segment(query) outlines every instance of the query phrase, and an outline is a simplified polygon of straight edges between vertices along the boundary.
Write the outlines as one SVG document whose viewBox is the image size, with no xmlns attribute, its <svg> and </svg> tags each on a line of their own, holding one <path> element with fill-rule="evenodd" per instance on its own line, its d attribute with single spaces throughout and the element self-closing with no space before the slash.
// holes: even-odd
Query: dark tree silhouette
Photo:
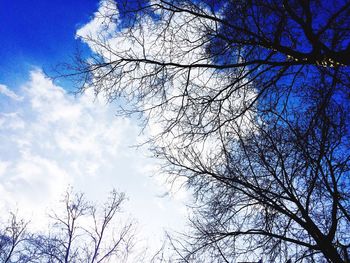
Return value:
<svg viewBox="0 0 350 263">
<path fill-rule="evenodd" d="M 314 105 L 307 106 L 305 101 L 303 112 L 294 112 L 281 114 L 272 110 L 260 115 L 261 120 L 252 127 L 253 131 L 242 131 L 238 124 L 234 131 L 237 139 L 223 139 L 221 150 L 217 155 L 210 157 L 199 154 L 197 149 L 190 147 L 176 156 L 168 152 L 162 152 L 168 161 L 171 172 L 188 178 L 188 183 L 200 201 L 192 220 L 194 231 L 183 245 L 187 253 L 186 260 L 194 259 L 199 260 L 221 258 L 225 262 L 231 262 L 234 257 L 246 262 L 264 256 L 274 262 L 285 262 L 291 258 L 295 261 L 320 262 L 327 260 L 331 262 L 349 262 L 349 175 L 349 138 L 343 110 L 334 100 L 330 102 L 319 101 Z M 333 95 L 327 94 L 331 97 L 319 96 L 319 100 L 332 100 Z"/>
<path fill-rule="evenodd" d="M 64 206 L 62 211 L 53 211 L 51 217 L 52 223 L 49 227 L 48 232 L 42 231 L 43 232 L 30 233 L 28 229 L 28 223 L 22 220 L 18 220 L 16 216 L 12 213 L 10 221 L 1 228 L 0 237 L 0 256 L 1 262 L 21 262 L 25 263 L 30 262 L 43 262 L 60 263 L 83 262 L 87 263 L 106 262 L 129 262 L 128 259 L 133 254 L 133 260 L 140 257 L 132 251 L 135 240 L 135 223 L 130 219 L 125 223 L 120 217 L 122 203 L 125 201 L 125 194 L 117 192 L 113 190 L 110 194 L 108 201 L 102 207 L 97 207 L 86 201 L 84 194 L 74 194 L 68 190 L 62 203 Z"/>
<path fill-rule="evenodd" d="M 77 63 L 69 67 L 69 75 L 80 80 L 81 90 L 92 88 L 97 94 L 104 95 L 109 100 L 119 100 L 123 106 L 122 113 L 141 113 L 141 117 L 151 125 L 151 146 L 157 157 L 165 160 L 163 168 L 171 180 L 185 180 L 186 185 L 193 191 L 197 201 L 192 220 L 194 231 L 180 241 L 172 240 L 182 262 L 209 262 L 256 261 L 262 257 L 280 262 L 291 260 L 301 262 L 349 262 L 350 237 L 349 170 L 349 127 L 350 1 L 329 1 L 267 0 L 198 1 L 194 0 L 135 2 L 118 6 L 124 12 L 119 14 L 113 0 L 101 1 L 105 8 L 98 13 L 98 32 L 79 31 L 81 39 L 95 52 L 87 59 L 77 56 Z M 128 17 L 127 23 L 120 22 L 120 17 Z"/>
<path fill-rule="evenodd" d="M 51 216 L 53 224 L 48 235 L 38 236 L 32 244 L 38 248 L 41 261 L 54 262 L 62 262 L 66 263 L 71 262 L 111 262 L 116 260 L 119 262 L 126 262 L 127 259 L 133 246 L 135 230 L 132 222 L 124 224 L 116 221 L 120 212 L 121 205 L 125 199 L 125 195 L 112 191 L 108 200 L 104 206 L 100 209 L 88 203 L 85 199 L 83 194 L 74 194 L 67 192 L 63 203 L 65 212 L 62 214 L 55 212 Z"/>
<path fill-rule="evenodd" d="M 29 262 L 36 259 L 35 256 L 35 251 L 33 251 L 27 243 L 32 236 L 27 233 L 27 228 L 28 222 L 23 220 L 19 220 L 15 213 L 11 213 L 8 222 L 1 226 L 0 231 L 0 258 L 1 262 L 7 263 L 16 262 Z"/>
</svg>

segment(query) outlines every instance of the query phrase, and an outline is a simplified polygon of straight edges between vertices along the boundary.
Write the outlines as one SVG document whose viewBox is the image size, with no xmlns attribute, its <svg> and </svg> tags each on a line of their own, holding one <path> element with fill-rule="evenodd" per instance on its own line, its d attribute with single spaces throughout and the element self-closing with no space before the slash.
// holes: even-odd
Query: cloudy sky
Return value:
<svg viewBox="0 0 350 263">
<path fill-rule="evenodd" d="M 78 31 L 82 34 L 96 30 L 94 16 L 99 7 L 99 0 L 54 0 L 50 1 L 2 0 L 0 11 L 0 140 L 0 194 L 2 198 L 0 209 L 2 215 L 17 210 L 22 215 L 31 219 L 34 226 L 39 224 L 48 212 L 61 198 L 68 186 L 73 186 L 75 190 L 84 192 L 91 201 L 102 202 L 112 188 L 125 192 L 130 199 L 123 208 L 136 219 L 143 237 L 148 238 L 161 237 L 163 229 L 170 228 L 180 230 L 184 223 L 186 211 L 184 203 L 186 196 L 183 190 L 169 196 L 168 189 L 155 174 L 157 165 L 155 161 L 149 158 L 150 154 L 146 148 L 137 149 L 131 146 L 142 142 L 147 134 L 140 135 L 141 130 L 135 120 L 115 116 L 116 105 L 106 103 L 88 92 L 80 96 L 74 96 L 70 93 L 74 88 L 69 81 L 62 80 L 54 82 L 47 78 L 43 72 L 50 72 L 53 67 L 61 62 L 67 62 L 78 46 L 88 51 L 88 47 L 79 41 L 75 35 Z"/>
</svg>

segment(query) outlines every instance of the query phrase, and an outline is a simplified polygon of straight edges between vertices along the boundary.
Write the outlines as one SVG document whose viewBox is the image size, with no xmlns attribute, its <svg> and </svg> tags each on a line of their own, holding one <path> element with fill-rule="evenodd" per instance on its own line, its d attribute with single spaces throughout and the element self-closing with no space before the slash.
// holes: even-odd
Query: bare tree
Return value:
<svg viewBox="0 0 350 263">
<path fill-rule="evenodd" d="M 248 261 L 260 259 L 262 255 L 271 260 L 309 262 L 349 262 L 350 237 L 349 170 L 349 105 L 350 1 L 280 1 L 235 0 L 229 1 L 171 1 L 159 0 L 124 6 L 123 13 L 129 15 L 127 23 L 121 23 L 115 1 L 103 1 L 96 22 L 101 22 L 98 32 L 79 31 L 82 40 L 88 44 L 94 53 L 87 59 L 79 58 L 69 75 L 79 77 L 82 90 L 93 88 L 95 93 L 106 96 L 108 100 L 121 100 L 123 113 L 141 113 L 142 118 L 152 126 L 158 125 L 150 144 L 156 156 L 164 160 L 164 170 L 172 181 L 183 178 L 197 199 L 193 220 L 194 232 L 176 246 L 181 261 L 208 262 L 242 260 Z"/>
<path fill-rule="evenodd" d="M 102 25 L 99 34 L 80 31 L 81 37 L 96 53 L 88 59 L 79 58 L 71 74 L 81 80 L 82 89 L 93 86 L 96 93 L 102 93 L 110 100 L 122 97 L 144 112 L 155 111 L 155 106 L 177 113 L 167 117 L 164 130 L 172 130 L 174 123 L 187 122 L 181 127 L 191 127 L 191 133 L 203 133 L 202 126 L 206 128 L 205 134 L 216 130 L 219 126 L 216 115 L 226 111 L 230 113 L 230 121 L 238 118 L 243 114 L 263 96 L 270 92 L 276 85 L 307 85 L 319 76 L 318 69 L 322 68 L 330 77 L 335 76 L 340 80 L 337 84 L 339 90 L 344 89 L 348 93 L 349 80 L 348 75 L 349 55 L 349 2 L 344 0 L 332 2 L 324 1 L 204 1 L 152 1 L 148 4 L 125 4 L 125 13 L 133 13 L 134 20 L 129 21 L 129 27 L 120 29 L 115 21 L 118 17 L 118 11 L 112 0 L 101 1 L 108 11 L 98 13 L 99 21 Z M 231 103 L 237 97 L 245 97 L 241 102 Z M 135 112 L 134 106 L 128 108 Z M 208 117 L 207 113 L 215 112 Z M 192 122 L 201 125 L 190 125 Z"/>
<path fill-rule="evenodd" d="M 64 200 L 62 200 L 64 211 L 54 210 L 50 218 L 54 222 L 49 226 L 48 233 L 44 228 L 40 231 L 35 232 L 29 231 L 28 222 L 18 219 L 16 215 L 12 213 L 9 221 L 0 228 L 0 260 L 5 263 L 20 262 L 20 263 L 39 262 L 64 263 L 81 262 L 87 263 L 106 262 L 129 262 L 128 260 L 131 254 L 132 260 L 139 259 L 138 253 L 132 253 L 135 240 L 135 221 L 125 218 L 121 219 L 121 207 L 125 199 L 125 195 L 114 190 L 110 194 L 106 203 L 102 206 L 97 207 L 86 201 L 84 194 L 73 194 L 72 191 L 67 191 Z"/>
<path fill-rule="evenodd" d="M 27 228 L 28 223 L 22 219 L 19 220 L 15 213 L 11 213 L 8 221 L 5 225 L 1 227 L 0 232 L 0 258 L 1 262 L 7 263 L 16 262 L 32 262 L 33 259 L 35 259 L 35 250 L 30 249 L 27 243 L 32 236 L 28 233 Z"/>
<path fill-rule="evenodd" d="M 157 251 L 137 245 L 136 228 L 136 224 L 134 220 L 122 215 L 122 206 L 126 199 L 125 194 L 114 190 L 109 193 L 108 200 L 102 205 L 94 205 L 86 200 L 83 193 L 75 193 L 68 189 L 60 205 L 64 206 L 53 208 L 50 216 L 51 224 L 43 226 L 40 230 L 33 231 L 29 225 L 29 221 L 19 220 L 17 214 L 11 213 L 9 220 L 0 225 L 0 261 L 6 263 L 37 263 L 41 262 L 60 263 L 81 263 L 138 262 L 146 262 L 159 263 L 172 262 L 172 257 L 165 245 Z"/>
<path fill-rule="evenodd" d="M 315 105 L 316 109 L 305 107 L 303 112 L 283 113 L 269 111 L 261 123 L 256 123 L 253 131 L 244 131 L 237 125 L 235 132 L 237 139 L 224 139 L 219 154 L 211 157 L 201 155 L 196 148 L 188 148 L 175 156 L 170 152 L 162 152 L 167 159 L 171 172 L 188 178 L 188 183 L 198 199 L 197 207 L 192 220 L 194 231 L 186 236 L 179 244 L 182 249 L 185 261 L 208 260 L 212 262 L 219 258 L 224 262 L 230 262 L 234 259 L 241 261 L 253 261 L 263 257 L 274 262 L 285 262 L 290 259 L 297 262 L 349 262 L 349 207 L 349 134 L 343 109 L 334 99 L 331 93 L 325 97 L 320 96 L 322 100 L 331 100 L 331 102 L 320 101 Z"/>
<path fill-rule="evenodd" d="M 110 225 L 116 214 L 120 209 L 121 204 L 125 199 L 125 195 L 113 191 L 108 202 L 104 205 L 102 216 L 98 216 L 96 208 L 93 208 L 92 215 L 94 223 L 91 229 L 84 229 L 90 237 L 92 242 L 92 247 L 86 246 L 85 251 L 88 256 L 89 262 L 108 262 L 112 259 L 120 261 L 121 262 L 126 260 L 132 249 L 134 244 L 134 231 L 135 231 L 132 220 L 119 229 L 119 233 L 116 235 L 112 233 L 108 233 L 110 230 Z M 105 241 L 105 237 L 109 238 L 113 240 L 109 242 Z"/>
<path fill-rule="evenodd" d="M 67 191 L 65 198 L 62 203 L 64 204 L 65 213 L 61 214 L 54 212 L 52 216 L 53 224 L 48 235 L 41 235 L 32 241 L 33 246 L 37 247 L 40 251 L 40 260 L 44 262 L 62 262 L 66 263 L 71 262 L 109 262 L 116 261 L 125 263 L 132 248 L 134 240 L 134 225 L 132 221 L 122 225 L 121 218 L 117 218 L 126 195 L 114 191 L 111 192 L 109 199 L 102 208 L 101 211 L 86 201 L 83 194 L 76 194 L 72 196 L 71 192 Z"/>
</svg>

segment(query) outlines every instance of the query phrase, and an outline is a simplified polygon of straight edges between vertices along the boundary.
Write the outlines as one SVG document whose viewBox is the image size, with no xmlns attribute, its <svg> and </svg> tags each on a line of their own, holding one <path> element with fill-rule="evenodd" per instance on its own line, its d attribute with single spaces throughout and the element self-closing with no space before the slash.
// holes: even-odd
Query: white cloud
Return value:
<svg viewBox="0 0 350 263">
<path fill-rule="evenodd" d="M 98 11 L 94 13 L 93 19 L 87 24 L 78 30 L 76 34 L 78 38 L 88 39 L 107 38 L 116 31 L 116 26 L 115 22 L 119 17 L 119 13 L 116 4 L 114 0 L 101 0 L 100 5 Z"/>
<path fill-rule="evenodd" d="M 237 116 L 256 96 L 254 88 L 244 88 L 240 87 L 247 79 L 235 82 L 235 72 L 223 74 L 214 69 L 201 67 L 188 70 L 175 67 L 167 67 L 164 72 L 152 64 L 127 62 L 123 59 L 147 59 L 162 62 L 168 62 L 188 65 L 202 63 L 213 63 L 208 56 L 206 47 L 207 37 L 211 30 L 215 31 L 217 25 L 212 20 L 207 19 L 184 12 L 173 12 L 162 9 L 161 17 L 156 19 L 146 14 L 137 18 L 132 28 L 119 27 L 121 20 L 112 20 L 112 27 L 120 30 L 111 30 L 107 36 L 103 29 L 94 25 L 100 24 L 101 17 L 110 17 L 110 13 L 103 13 L 103 0 L 99 11 L 89 23 L 81 28 L 77 33 L 96 30 L 89 34 L 95 37 L 82 39 L 99 58 L 103 57 L 103 62 L 110 63 L 110 66 L 94 68 L 94 73 L 99 84 L 96 91 L 107 96 L 111 94 L 124 94 L 141 109 L 152 109 L 148 120 L 150 135 L 161 135 L 157 141 L 157 146 L 168 151 L 167 153 L 181 161 L 184 166 L 193 166 L 193 162 L 198 159 L 214 168 L 210 163 L 214 163 L 218 166 L 227 161 L 222 153 L 222 140 L 231 141 L 236 135 L 233 131 L 238 129 L 252 131 L 250 114 L 255 113 L 249 112 L 233 121 L 233 116 Z M 186 179 L 177 177 L 175 184 L 172 180 L 168 185 L 174 189 L 172 196 L 182 199 L 186 194 L 185 190 L 175 191 L 185 184 Z M 177 151 L 173 149 L 184 149 L 188 152 Z M 187 154 L 192 152 L 197 153 L 191 157 Z M 153 0 L 153 4 L 158 4 L 159 0 Z M 109 76 L 104 79 L 100 76 Z M 243 77 L 244 72 L 240 72 Z"/>
<path fill-rule="evenodd" d="M 9 89 L 8 88 L 7 86 L 0 84 L 0 94 L 2 94 L 6 96 L 15 100 L 16 100 L 20 101 L 22 98 L 16 95 L 14 92 Z"/>
<path fill-rule="evenodd" d="M 182 203 L 168 198 L 159 199 L 157 196 L 165 190 L 150 176 L 154 171 L 148 167 L 153 167 L 152 161 L 144 157 L 149 153 L 144 149 L 137 149 L 130 147 L 138 142 L 139 127 L 130 119 L 116 117 L 112 105 L 108 105 L 103 101 L 96 99 L 88 92 L 79 97 L 71 96 L 63 89 L 44 77 L 40 70 L 32 71 L 30 80 L 19 89 L 19 95 L 13 94 L 4 98 L 7 106 L 1 110 L 0 115 L 0 193 L 1 199 L 0 210 L 3 214 L 18 209 L 19 213 L 31 217 L 33 226 L 41 227 L 44 216 L 61 198 L 63 193 L 69 185 L 73 186 L 76 190 L 85 192 L 88 198 L 100 203 L 105 199 L 112 188 L 126 192 L 130 199 L 124 209 L 131 213 L 140 223 L 144 236 L 162 235 L 162 228 L 171 225 L 175 227 L 181 225 L 183 215 L 181 211 Z M 22 97 L 22 101 L 17 101 L 18 97 Z M 157 205 L 162 202 L 162 209 Z"/>
</svg>

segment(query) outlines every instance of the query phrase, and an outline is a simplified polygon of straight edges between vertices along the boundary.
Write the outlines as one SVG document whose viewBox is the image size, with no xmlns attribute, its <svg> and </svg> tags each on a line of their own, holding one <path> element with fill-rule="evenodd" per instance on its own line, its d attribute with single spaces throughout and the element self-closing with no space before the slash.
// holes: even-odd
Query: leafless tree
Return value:
<svg viewBox="0 0 350 263">
<path fill-rule="evenodd" d="M 230 262 L 234 259 L 242 261 L 253 261 L 263 257 L 274 262 L 285 262 L 289 259 L 298 262 L 349 262 L 349 207 L 349 132 L 343 107 L 337 103 L 332 94 L 318 96 L 316 105 L 307 105 L 310 101 L 304 103 L 303 112 L 286 112 L 282 115 L 276 111 L 270 111 L 260 114 L 261 122 L 257 122 L 251 131 L 242 131 L 238 124 L 234 132 L 237 139 L 224 138 L 217 156 L 203 156 L 196 148 L 188 148 L 175 156 L 172 152 L 162 152 L 168 161 L 168 169 L 173 173 L 188 178 L 188 183 L 198 199 L 198 206 L 192 219 L 194 231 L 179 243 L 183 249 L 185 261 L 208 260 L 213 263 L 218 257 L 223 262 Z"/>
<path fill-rule="evenodd" d="M 31 262 L 35 257 L 35 250 L 30 249 L 27 243 L 32 236 L 28 233 L 27 228 L 28 223 L 22 219 L 19 220 L 15 213 L 11 213 L 8 222 L 0 227 L 0 260 L 5 263 L 18 262 L 24 263 L 25 262 Z"/>
<path fill-rule="evenodd" d="M 76 194 L 72 196 L 72 192 L 67 192 L 63 201 L 65 212 L 64 214 L 53 213 L 51 217 L 54 222 L 48 235 L 42 235 L 37 237 L 34 241 L 34 246 L 38 247 L 40 251 L 40 260 L 50 262 L 62 262 L 66 263 L 71 262 L 111 262 L 116 261 L 125 263 L 133 245 L 135 231 L 133 221 L 122 225 L 122 221 L 118 216 L 122 204 L 125 199 L 125 195 L 112 190 L 108 201 L 101 210 L 87 202 L 83 194 Z"/>
<path fill-rule="evenodd" d="M 114 190 L 110 193 L 108 201 L 103 206 L 99 207 L 93 205 L 86 200 L 83 194 L 73 194 L 72 191 L 67 191 L 64 200 L 61 201 L 64 206 L 64 211 L 54 210 L 50 218 L 53 222 L 49 227 L 48 231 L 44 230 L 35 232 L 30 232 L 28 228 L 28 223 L 23 220 L 18 220 L 16 215 L 12 213 L 9 222 L 2 227 L 0 231 L 0 260 L 7 263 L 16 262 L 26 263 L 33 262 L 71 263 L 74 262 L 95 263 L 100 262 L 127 262 L 132 252 L 135 240 L 135 222 L 129 219 L 120 217 L 121 213 L 121 207 L 125 199 L 125 195 Z"/>
<path fill-rule="evenodd" d="M 164 160 L 164 170 L 172 181 L 183 179 L 197 199 L 192 220 L 194 232 L 178 243 L 173 241 L 182 262 L 231 262 L 235 260 L 252 261 L 262 257 L 281 262 L 289 260 L 300 262 L 349 262 L 350 233 L 349 129 L 350 2 L 345 0 L 327 1 L 323 0 L 305 1 L 291 0 L 277 1 L 239 0 L 225 1 L 157 0 L 144 3 L 123 5 L 123 14 L 128 16 L 127 23 L 121 23 L 116 4 L 110 0 L 101 3 L 107 7 L 98 14 L 104 23 L 97 32 L 80 31 L 81 38 L 94 52 L 87 60 L 79 56 L 75 67 L 69 67 L 70 75 L 79 79 L 82 90 L 93 88 L 96 94 L 104 95 L 109 100 L 120 100 L 123 113 L 141 113 L 142 118 L 152 126 L 158 125 L 150 144 L 156 156 Z"/>
<path fill-rule="evenodd" d="M 113 219 L 120 208 L 121 203 L 124 201 L 125 197 L 124 195 L 120 195 L 113 191 L 109 201 L 104 207 L 102 217 L 99 218 L 96 212 L 96 208 L 93 208 L 92 215 L 94 223 L 92 229 L 85 229 L 91 238 L 93 244 L 92 249 L 88 247 L 85 248 L 86 253 L 91 263 L 96 262 L 100 262 L 107 261 L 114 258 L 118 258 L 118 261 L 126 260 L 133 246 L 134 238 L 134 233 L 133 224 L 134 223 L 130 222 L 122 227 L 119 231 L 120 231 L 117 236 L 107 232 L 110 231 L 109 226 L 112 222 Z M 111 239 L 114 241 L 107 244 L 103 242 L 106 235 L 109 235 Z"/>
<path fill-rule="evenodd" d="M 218 109 L 229 111 L 227 104 L 231 106 L 229 121 L 238 118 L 276 85 L 306 85 L 318 77 L 318 69 L 322 68 L 330 76 L 336 76 L 339 80 L 337 86 L 348 94 L 349 79 L 348 72 L 350 46 L 348 42 L 350 21 L 349 22 L 350 3 L 344 0 L 333 1 L 331 6 L 328 1 L 200 1 L 152 1 L 148 4 L 125 4 L 125 8 L 130 7 L 124 13 L 134 13 L 134 19 L 129 22 L 129 27 L 117 30 L 114 26 L 118 11 L 113 11 L 113 0 L 104 0 L 104 6 L 108 6 L 108 12 L 98 14 L 103 24 L 99 34 L 82 34 L 82 38 L 96 53 L 88 59 L 79 59 L 70 73 L 82 81 L 82 89 L 93 86 L 96 93 L 102 93 L 110 100 L 122 97 L 144 112 L 155 111 L 155 107 L 176 112 L 173 116 L 168 116 L 165 130 L 171 130 L 175 123 L 187 121 L 185 127 L 191 126 L 191 133 L 203 133 L 201 129 L 205 124 L 206 132 L 215 131 L 218 127 L 217 119 Z M 233 104 L 232 99 L 238 96 L 246 96 L 240 103 Z M 208 118 L 206 113 L 215 112 Z M 189 125 L 197 122 L 201 125 Z M 128 107 L 135 111 L 134 107 Z"/>
</svg>

